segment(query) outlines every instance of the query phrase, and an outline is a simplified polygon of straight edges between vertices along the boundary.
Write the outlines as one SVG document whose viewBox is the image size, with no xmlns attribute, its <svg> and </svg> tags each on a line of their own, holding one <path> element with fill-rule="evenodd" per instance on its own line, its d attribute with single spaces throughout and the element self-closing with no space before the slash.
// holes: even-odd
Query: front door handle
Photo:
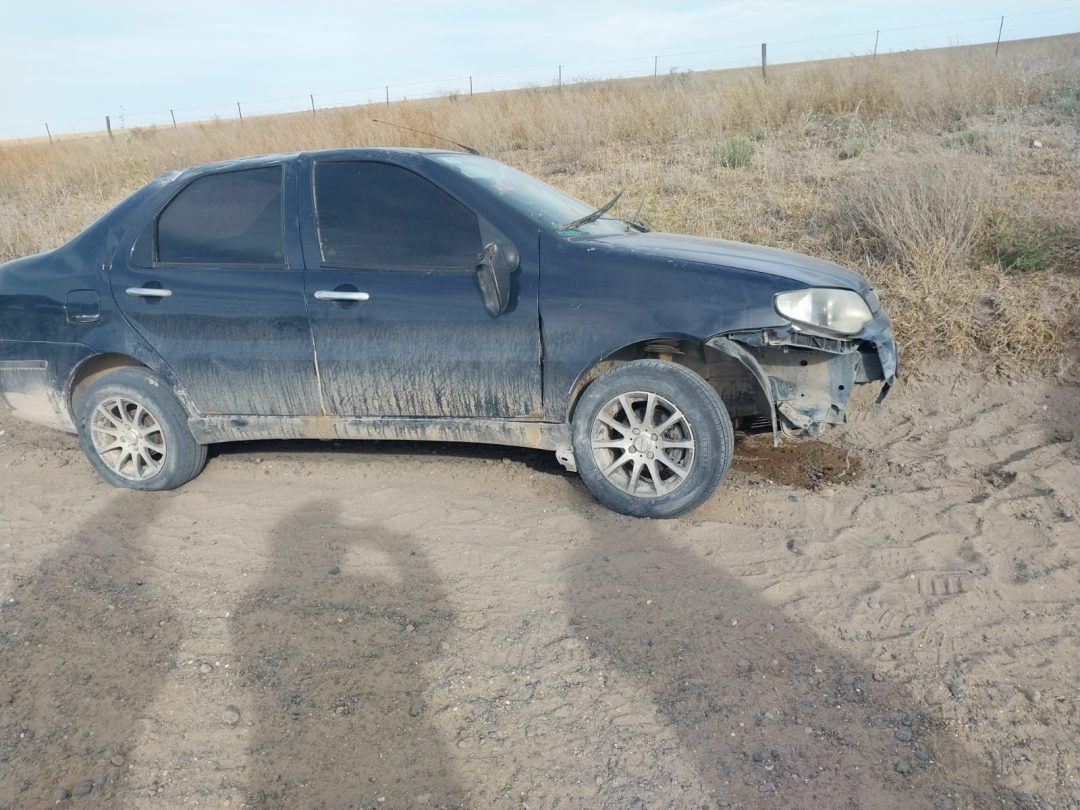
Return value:
<svg viewBox="0 0 1080 810">
<path fill-rule="evenodd" d="M 314 298 L 321 301 L 365 301 L 369 300 L 370 296 L 367 292 L 353 291 L 325 290 L 318 290 L 313 295 Z"/>
<path fill-rule="evenodd" d="M 125 290 L 127 295 L 132 297 L 153 298 L 167 298 L 172 296 L 172 290 L 162 288 L 140 287 L 130 287 Z"/>
</svg>

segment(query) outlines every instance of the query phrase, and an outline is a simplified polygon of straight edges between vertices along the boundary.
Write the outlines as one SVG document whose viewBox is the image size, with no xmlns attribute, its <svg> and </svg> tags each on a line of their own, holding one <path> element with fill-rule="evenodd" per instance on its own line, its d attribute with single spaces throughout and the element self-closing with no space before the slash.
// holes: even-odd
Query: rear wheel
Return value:
<svg viewBox="0 0 1080 810">
<path fill-rule="evenodd" d="M 94 378 L 79 389 L 74 399 L 80 445 L 98 474 L 113 486 L 145 491 L 173 489 L 195 477 L 206 464 L 207 447 L 196 443 L 187 426 L 187 416 L 182 406 L 160 378 L 144 368 L 124 367 Z"/>
<path fill-rule="evenodd" d="M 696 508 L 714 493 L 730 467 L 734 441 L 731 421 L 718 395 L 700 376 L 682 366 L 658 360 L 640 360 L 621 365 L 601 376 L 586 389 L 575 411 L 573 421 L 574 455 L 582 478 L 595 497 L 606 506 L 627 515 L 660 518 L 677 517 Z"/>
</svg>

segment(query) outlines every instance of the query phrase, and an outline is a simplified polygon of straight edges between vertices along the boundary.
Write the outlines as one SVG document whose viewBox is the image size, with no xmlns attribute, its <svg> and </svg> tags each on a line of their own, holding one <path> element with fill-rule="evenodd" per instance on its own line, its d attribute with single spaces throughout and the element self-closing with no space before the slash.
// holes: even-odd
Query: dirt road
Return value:
<svg viewBox="0 0 1080 810">
<path fill-rule="evenodd" d="M 626 519 L 602 509 L 548 454 L 455 446 L 298 443 L 222 447 L 200 477 L 178 492 L 145 495 L 114 490 L 95 479 L 72 438 L 0 417 L 0 808 L 52 807 L 64 790 L 72 807 L 493 808 L 1053 808 L 1080 807 L 1080 520 L 1080 387 L 1074 384 L 995 380 L 940 367 L 903 385 L 878 409 L 862 403 L 850 424 L 817 444 L 742 445 L 737 468 L 719 494 L 689 518 L 664 523 Z"/>
</svg>

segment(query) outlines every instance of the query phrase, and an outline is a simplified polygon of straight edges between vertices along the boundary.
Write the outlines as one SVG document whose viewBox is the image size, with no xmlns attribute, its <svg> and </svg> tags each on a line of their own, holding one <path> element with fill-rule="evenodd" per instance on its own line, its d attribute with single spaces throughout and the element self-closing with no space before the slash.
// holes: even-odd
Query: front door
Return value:
<svg viewBox="0 0 1080 810">
<path fill-rule="evenodd" d="M 304 229 L 305 287 L 321 386 L 327 412 L 340 416 L 472 417 L 505 418 L 537 417 L 541 410 L 540 345 L 536 267 L 515 272 L 510 306 L 495 317 L 485 309 L 474 271 L 483 242 L 479 217 L 454 197 L 411 169 L 379 161 L 325 160 L 309 164 L 313 187 Z"/>
<path fill-rule="evenodd" d="M 295 199 L 295 184 L 280 164 L 204 175 L 183 188 L 139 237 L 132 251 L 119 251 L 109 272 L 114 299 L 133 328 L 160 354 L 196 407 L 205 414 L 305 416 L 321 414 L 296 233 L 285 239 L 282 199 Z M 290 263 L 286 242 L 292 242 L 296 255 Z"/>
</svg>

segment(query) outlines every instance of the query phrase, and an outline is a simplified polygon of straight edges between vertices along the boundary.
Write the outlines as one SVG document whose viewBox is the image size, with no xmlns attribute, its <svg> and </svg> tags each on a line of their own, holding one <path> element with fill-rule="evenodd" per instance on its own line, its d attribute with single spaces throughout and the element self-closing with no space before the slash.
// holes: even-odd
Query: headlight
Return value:
<svg viewBox="0 0 1080 810">
<path fill-rule="evenodd" d="M 776 295 L 774 301 L 777 312 L 794 323 L 842 335 L 850 335 L 859 332 L 873 317 L 869 307 L 861 295 L 851 290 L 823 288 L 810 288 Z"/>
</svg>

